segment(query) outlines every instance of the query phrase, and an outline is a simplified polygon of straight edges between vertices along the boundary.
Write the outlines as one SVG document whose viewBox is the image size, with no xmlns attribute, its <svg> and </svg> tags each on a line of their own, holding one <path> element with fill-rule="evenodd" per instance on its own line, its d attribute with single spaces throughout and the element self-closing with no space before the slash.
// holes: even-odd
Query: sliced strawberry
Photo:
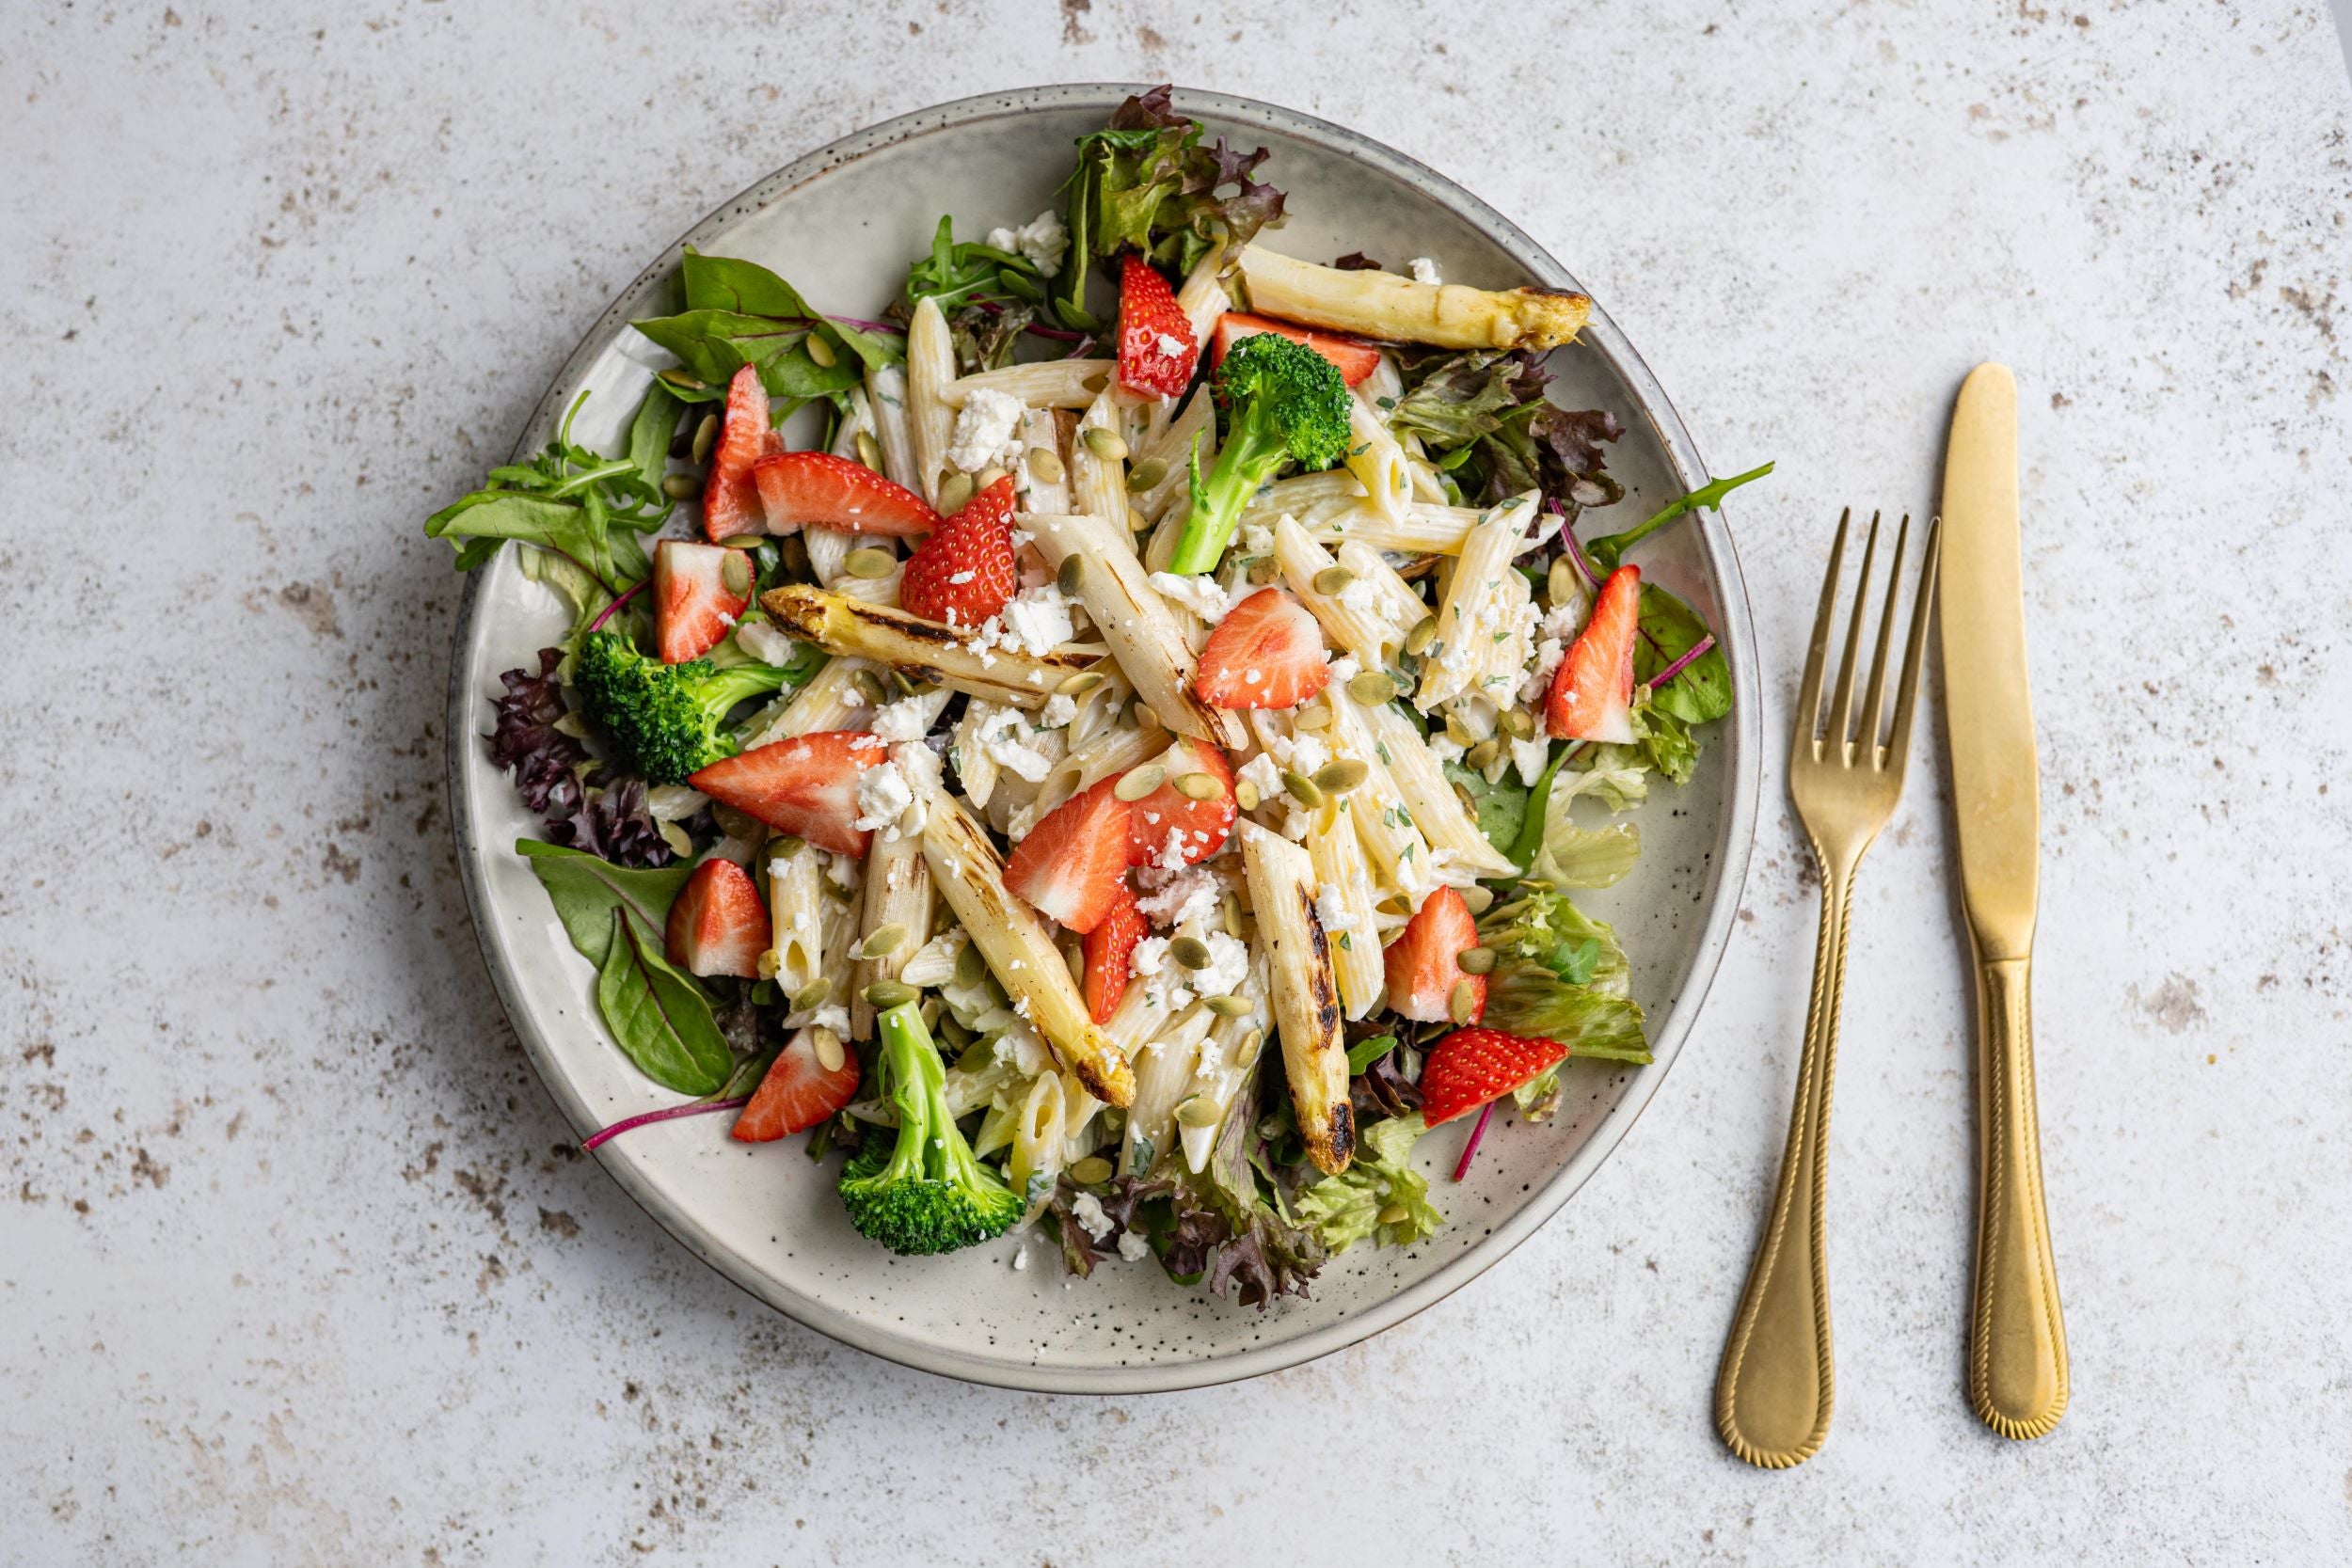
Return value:
<svg viewBox="0 0 2352 1568">
<path fill-rule="evenodd" d="M 1183 310 L 1167 280 L 1151 263 L 1131 253 L 1122 261 L 1118 328 L 1118 378 L 1121 387 L 1132 392 L 1157 397 L 1177 397 L 1188 387 L 1199 357 L 1199 347 L 1188 315 Z"/>
<path fill-rule="evenodd" d="M 1228 709 L 1289 708 L 1318 694 L 1328 682 L 1329 673 L 1320 627 L 1312 613 L 1284 590 L 1268 586 L 1241 602 L 1212 631 L 1200 654 L 1194 684 L 1197 694 L 1206 703 Z"/>
<path fill-rule="evenodd" d="M 1546 700 L 1547 727 L 1551 736 L 1613 744 L 1629 744 L 1636 740 L 1629 708 L 1634 687 L 1640 578 L 1638 566 L 1621 565 L 1604 581 L 1587 623 L 1560 663 Z"/>
<path fill-rule="evenodd" d="M 1149 929 L 1131 890 L 1122 881 L 1106 914 L 1084 938 L 1084 995 L 1094 1022 L 1106 1023 L 1119 1006 L 1128 985 L 1132 952 Z"/>
<path fill-rule="evenodd" d="M 1425 1123 L 1432 1127 L 1463 1115 L 1513 1091 L 1567 1057 L 1567 1049 L 1557 1040 L 1517 1037 L 1499 1030 L 1480 1027 L 1456 1030 L 1439 1042 L 1425 1062 L 1420 1082 Z"/>
<path fill-rule="evenodd" d="M 1286 322 L 1242 312 L 1229 311 L 1218 318 L 1212 344 L 1213 364 L 1218 366 L 1235 342 L 1255 333 L 1271 331 L 1309 346 L 1339 369 L 1346 385 L 1352 388 L 1368 378 L 1379 366 L 1379 350 L 1374 345 L 1355 338 L 1310 330 Z"/>
<path fill-rule="evenodd" d="M 770 453 L 757 459 L 752 469 L 770 533 L 787 534 L 808 523 L 858 532 L 908 537 L 934 531 L 941 517 L 922 497 L 851 460 L 827 452 L 811 451 Z"/>
<path fill-rule="evenodd" d="M 755 574 L 748 552 L 678 539 L 663 539 L 658 544 L 652 569 L 659 656 L 664 663 L 678 663 L 699 657 L 725 638 L 748 606 Z"/>
<path fill-rule="evenodd" d="M 758 957 L 772 944 L 770 915 L 749 873 L 732 861 L 714 858 L 697 865 L 673 904 L 667 920 L 666 947 L 671 962 L 698 976 L 728 975 L 758 979 Z"/>
<path fill-rule="evenodd" d="M 771 427 L 769 399 L 755 369 L 747 365 L 739 370 L 729 386 L 719 438 L 712 451 L 704 492 L 704 524 L 707 537 L 714 543 L 740 534 L 765 532 L 764 516 L 753 471 L 758 458 L 780 448 L 780 439 Z"/>
<path fill-rule="evenodd" d="M 1460 954 L 1480 944 L 1475 921 L 1460 893 L 1451 886 L 1439 886 L 1427 896 L 1422 905 L 1384 951 L 1389 1007 L 1403 1017 L 1419 1022 L 1440 1022 L 1452 1017 L 1452 999 L 1457 986 L 1468 983 L 1473 1000 L 1468 1018 L 1458 1022 L 1475 1022 L 1486 1007 L 1487 980 L 1482 975 L 1470 975 L 1459 964 Z"/>
<path fill-rule="evenodd" d="M 862 815 L 857 800 L 858 778 L 866 769 L 886 760 L 887 746 L 866 732 L 827 731 L 777 741 L 717 762 L 689 776 L 693 787 L 782 832 L 797 836 L 830 851 L 864 856 L 869 846 L 870 832 L 854 825 Z"/>
<path fill-rule="evenodd" d="M 814 1039 L 814 1029 L 797 1030 L 771 1066 L 758 1087 L 733 1125 L 732 1137 L 742 1142 L 769 1142 L 813 1127 L 845 1107 L 856 1094 L 862 1071 L 855 1052 L 843 1048 L 839 1068 L 825 1069 Z"/>
<path fill-rule="evenodd" d="M 1184 863 L 1204 861 L 1222 849 L 1238 813 L 1230 764 L 1216 744 L 1183 738 L 1172 745 L 1163 760 L 1168 778 L 1158 788 L 1132 803 L 1129 864 L 1139 865 L 1158 863 L 1166 852 L 1171 832 L 1180 834 L 1179 844 Z M 1176 788 L 1177 780 L 1192 774 L 1205 775 L 1216 785 L 1216 793 L 1204 800 L 1195 800 Z"/>
<path fill-rule="evenodd" d="M 1116 778 L 1104 780 L 1057 806 L 1015 847 L 1005 866 L 1006 886 L 1032 906 L 1074 932 L 1090 933 L 1108 914 L 1124 887 L 1128 855 L 1130 805 L 1115 795 Z"/>
<path fill-rule="evenodd" d="M 1018 590 L 1018 569 L 1011 539 L 1011 521 L 1015 505 L 1015 483 L 1009 474 L 974 497 L 962 510 L 944 519 L 907 562 L 899 586 L 900 609 L 929 620 L 975 627 L 997 614 Z"/>
</svg>

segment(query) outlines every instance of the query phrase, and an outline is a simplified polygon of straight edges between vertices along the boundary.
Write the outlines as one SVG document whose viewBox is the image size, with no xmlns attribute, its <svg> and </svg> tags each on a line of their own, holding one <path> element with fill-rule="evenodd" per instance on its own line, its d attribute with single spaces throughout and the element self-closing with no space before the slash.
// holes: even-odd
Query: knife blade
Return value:
<svg viewBox="0 0 2352 1568">
<path fill-rule="evenodd" d="M 1966 377 L 1953 415 L 1944 479 L 1942 550 L 1937 616 L 1964 905 L 1980 952 L 1987 958 L 2023 958 L 2031 951 L 2038 895 L 2039 779 L 2026 657 L 2017 476 L 2015 384 L 2007 367 L 1985 363 Z"/>
</svg>

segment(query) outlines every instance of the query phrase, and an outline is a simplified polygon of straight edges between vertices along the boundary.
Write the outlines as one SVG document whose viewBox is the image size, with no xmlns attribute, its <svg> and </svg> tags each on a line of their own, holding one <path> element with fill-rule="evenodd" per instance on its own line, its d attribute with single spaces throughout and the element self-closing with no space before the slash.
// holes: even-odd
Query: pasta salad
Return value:
<svg viewBox="0 0 2352 1568">
<path fill-rule="evenodd" d="M 1452 285 L 1428 261 L 1304 261 L 1274 244 L 1287 198 L 1157 90 L 1130 99 L 1078 150 L 1057 206 L 975 241 L 944 217 L 876 321 L 825 313 L 766 266 L 686 251 L 675 312 L 633 325 L 667 356 L 613 455 L 558 439 L 427 521 L 470 569 L 514 540 L 523 570 L 570 607 L 569 633 L 502 680 L 486 745 L 545 829 L 517 844 L 583 958 L 612 1042 L 679 1101 L 603 1131 L 726 1110 L 738 1141 L 804 1137 L 857 1231 L 898 1254 L 942 1254 L 1037 1226 L 1076 1275 L 1116 1259 L 1263 1308 L 1353 1244 L 1409 1246 L 1445 1223 L 1413 1150 L 1431 1127 L 1474 1117 L 1456 1180 L 1501 1101 L 1540 1126 L 1572 1059 L 1649 1060 L 1627 952 L 1572 896 L 1630 874 L 1641 844 L 1632 807 L 1697 767 L 1700 729 L 1730 709 L 1729 671 L 1702 617 L 1628 558 L 1646 534 L 1765 469 L 1716 483 L 1618 533 L 1578 541 L 1580 516 L 1623 498 L 1605 463 L 1618 420 L 1548 401 L 1545 356 L 1576 337 L 1590 302 L 1567 292 Z"/>
</svg>

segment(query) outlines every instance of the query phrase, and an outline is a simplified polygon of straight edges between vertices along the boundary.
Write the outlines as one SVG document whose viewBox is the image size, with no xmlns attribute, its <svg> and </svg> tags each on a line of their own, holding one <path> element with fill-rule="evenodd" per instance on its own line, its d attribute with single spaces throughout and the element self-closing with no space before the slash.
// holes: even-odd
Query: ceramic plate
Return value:
<svg viewBox="0 0 2352 1568">
<path fill-rule="evenodd" d="M 1713 732 L 1694 784 L 1659 791 L 1639 816 L 1645 849 L 1635 875 L 1588 903 L 1619 928 L 1652 1029 L 1655 1063 L 1636 1069 L 1573 1064 L 1559 1117 L 1533 1128 L 1498 1117 L 1469 1181 L 1432 1187 L 1451 1224 L 1425 1243 L 1399 1251 L 1360 1244 L 1325 1267 L 1310 1301 L 1245 1309 L 1172 1285 L 1155 1264 L 1109 1261 L 1066 1290 L 1055 1252 L 1030 1243 L 1031 1267 L 1014 1270 L 1015 1237 L 939 1259 L 896 1259 L 851 1231 L 824 1168 L 792 1144 L 751 1148 L 729 1141 L 723 1115 L 646 1126 L 603 1147 L 595 1157 L 682 1243 L 753 1294 L 812 1328 L 890 1359 L 961 1378 L 1038 1390 L 1116 1392 L 1177 1388 L 1256 1375 L 1331 1352 L 1406 1319 L 1493 1265 L 1565 1203 L 1615 1147 L 1676 1059 L 1724 949 L 1750 848 L 1757 788 L 1757 686 L 1748 610 L 1729 534 L 1719 515 L 1686 518 L 1643 546 L 1644 570 L 1699 606 L 1722 637 L 1741 703 Z M 1130 87 L 1094 85 L 1037 88 L 966 100 L 897 119 L 788 164 L 706 218 L 681 243 L 768 264 L 834 312 L 878 316 L 945 212 L 966 236 L 1027 218 L 1052 202 L 1077 136 L 1099 126 Z M 1185 91 L 1177 105 L 1241 145 L 1272 148 L 1267 172 L 1289 195 L 1289 222 L 1271 238 L 1285 252 L 1318 261 L 1361 249 L 1392 266 L 1426 255 L 1452 282 L 1578 286 L 1566 269 L 1486 204 L 1425 166 L 1342 128 L 1255 101 Z M 489 971 L 522 1041 L 570 1125 L 581 1133 L 674 1099 L 644 1079 L 608 1039 L 594 1011 L 591 967 L 570 948 L 543 891 L 510 846 L 538 828 L 480 743 L 460 739 L 451 749 L 450 784 L 462 874 Z M 1609 458 L 1629 497 L 1610 516 L 1633 521 L 1707 477 L 1696 448 L 1631 346 L 1597 306 L 1580 341 L 1553 356 L 1555 396 L 1568 406 L 1609 408 L 1628 429 Z M 626 322 L 654 312 L 681 252 L 673 245 L 612 303 L 546 392 L 517 449 L 517 460 L 545 445 L 562 410 L 590 391 L 575 437 L 612 451 L 661 356 Z M 450 735 L 467 738 L 485 731 L 498 675 L 561 636 L 567 619 L 550 594 L 525 578 L 511 549 L 471 579 L 453 666 Z M 1427 1168 L 1451 1170 L 1468 1122 L 1436 1132 L 1420 1146 Z"/>
</svg>

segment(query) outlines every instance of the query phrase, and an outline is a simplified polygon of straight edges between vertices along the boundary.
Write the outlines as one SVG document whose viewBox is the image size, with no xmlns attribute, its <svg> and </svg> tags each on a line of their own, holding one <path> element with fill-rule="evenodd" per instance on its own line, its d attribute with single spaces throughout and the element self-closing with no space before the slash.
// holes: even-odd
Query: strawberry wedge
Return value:
<svg viewBox="0 0 2352 1568">
<path fill-rule="evenodd" d="M 741 1142 L 768 1142 L 808 1130 L 842 1109 L 854 1096 L 860 1082 L 860 1066 L 854 1051 L 838 1050 L 837 1065 L 827 1069 L 813 1028 L 797 1030 L 776 1058 L 732 1129 L 731 1137 Z"/>
<path fill-rule="evenodd" d="M 1631 718 L 1640 589 L 1640 569 L 1630 564 L 1618 567 L 1604 582 L 1587 624 L 1565 656 L 1555 674 L 1546 701 L 1547 729 L 1553 737 L 1613 744 L 1630 744 L 1636 739 Z"/>
<path fill-rule="evenodd" d="M 1375 345 L 1350 337 L 1315 331 L 1271 318 L 1230 310 L 1218 318 L 1212 342 L 1213 365 L 1219 366 L 1234 343 L 1259 332 L 1272 332 L 1310 347 L 1339 369 L 1346 385 L 1355 388 L 1377 370 L 1380 351 Z"/>
<path fill-rule="evenodd" d="M 752 470 L 769 532 L 785 535 L 807 525 L 820 525 L 856 532 L 909 537 L 930 532 L 939 527 L 940 516 L 923 498 L 856 462 L 824 451 L 774 452 L 757 459 Z"/>
<path fill-rule="evenodd" d="M 1242 601 L 1212 631 L 1199 657 L 1194 685 L 1196 692 L 1205 703 L 1226 709 L 1289 708 L 1320 693 L 1330 677 L 1320 626 L 1311 612 L 1284 590 L 1268 586 Z"/>
<path fill-rule="evenodd" d="M 1222 850 L 1237 815 L 1232 767 L 1216 744 L 1183 738 L 1173 744 L 1164 759 L 1167 782 L 1132 804 L 1129 864 L 1165 863 L 1172 834 L 1183 863 L 1197 863 Z M 1198 799 L 1178 785 L 1197 776 L 1215 791 Z M 1198 783 L 1184 786 L 1199 792 L 1205 787 Z"/>
<path fill-rule="evenodd" d="M 1120 1005 L 1128 985 L 1133 950 L 1149 930 L 1132 891 L 1121 884 L 1105 917 L 1083 938 L 1083 992 L 1091 1019 L 1098 1024 L 1107 1022 Z"/>
<path fill-rule="evenodd" d="M 704 527 L 707 538 L 715 544 L 735 536 L 765 532 L 765 520 L 753 471 L 758 458 L 780 448 L 780 439 L 771 427 L 769 398 L 755 370 L 748 364 L 738 371 L 729 385 L 719 437 L 714 447 L 704 491 Z"/>
<path fill-rule="evenodd" d="M 771 945 L 771 919 L 749 873 L 730 860 L 711 859 L 697 866 L 673 904 L 666 924 L 666 951 L 672 963 L 698 976 L 728 975 L 756 980 L 759 956 Z"/>
<path fill-rule="evenodd" d="M 745 551 L 683 540 L 664 539 L 656 546 L 653 584 L 659 657 L 665 663 L 679 663 L 697 658 L 723 641 L 747 608 L 755 579 L 753 562 Z"/>
<path fill-rule="evenodd" d="M 1471 975 L 1459 964 L 1462 953 L 1480 944 L 1475 921 L 1459 891 L 1450 886 L 1438 886 L 1384 951 L 1389 1006 L 1402 1017 L 1419 1022 L 1440 1022 L 1454 1016 L 1453 1001 L 1458 988 L 1467 986 L 1468 1009 L 1454 1022 L 1471 1023 L 1484 1015 L 1487 983 L 1484 975 Z"/>
<path fill-rule="evenodd" d="M 908 560 L 900 581 L 899 607 L 908 612 L 937 622 L 975 628 L 997 614 L 1019 589 L 1019 571 L 1010 531 L 1016 501 L 1014 480 L 1007 475 L 977 494 L 959 512 L 942 520 Z"/>
<path fill-rule="evenodd" d="M 866 732 L 826 731 L 773 742 L 724 759 L 690 775 L 689 782 L 704 794 L 743 812 L 773 829 L 834 852 L 864 856 L 870 846 L 870 832 L 854 826 L 862 815 L 857 798 L 860 774 L 887 759 L 887 744 Z"/>
<path fill-rule="evenodd" d="M 1057 806 L 1015 847 L 1005 866 L 1004 880 L 1010 891 L 1072 931 L 1089 934 L 1107 918 L 1125 885 L 1130 831 L 1130 805 L 1116 796 L 1117 778 L 1105 779 Z"/>
<path fill-rule="evenodd" d="M 1514 1091 L 1567 1057 L 1567 1049 L 1555 1039 L 1519 1037 L 1493 1028 L 1460 1029 L 1447 1036 L 1427 1057 L 1420 1083 L 1425 1124 L 1432 1127 L 1461 1116 Z"/>
<path fill-rule="evenodd" d="M 1119 383 L 1127 390 L 1143 395 L 1168 398 L 1180 396 L 1190 383 L 1200 350 L 1189 318 L 1179 305 L 1166 278 L 1147 261 L 1131 253 L 1123 259 L 1120 285 L 1117 356 Z"/>
</svg>

